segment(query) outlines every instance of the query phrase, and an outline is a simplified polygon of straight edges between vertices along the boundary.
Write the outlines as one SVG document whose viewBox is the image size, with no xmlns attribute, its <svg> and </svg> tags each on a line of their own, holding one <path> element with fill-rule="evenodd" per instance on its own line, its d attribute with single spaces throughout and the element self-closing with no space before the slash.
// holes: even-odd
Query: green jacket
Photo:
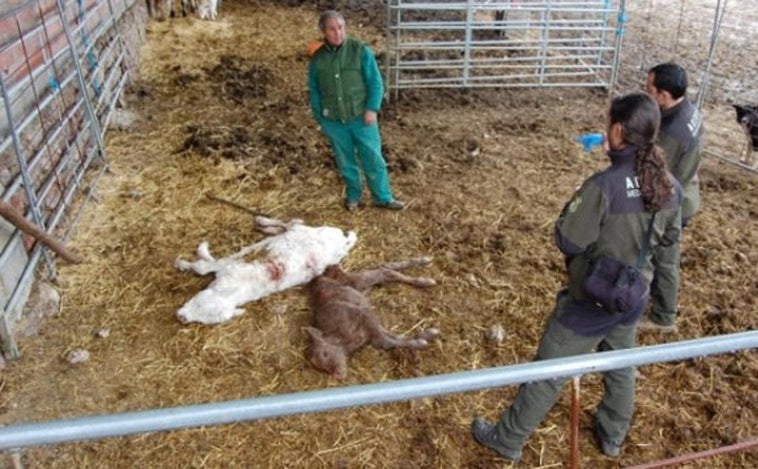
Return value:
<svg viewBox="0 0 758 469">
<path fill-rule="evenodd" d="M 336 48 L 327 43 L 316 51 L 309 64 L 309 74 L 308 83 L 310 103 L 312 112 L 317 121 L 325 119 L 346 123 L 361 116 L 367 110 L 379 112 L 383 94 L 383 85 L 379 69 L 373 53 L 367 45 L 353 38 L 346 38 L 342 45 Z"/>
<path fill-rule="evenodd" d="M 585 299 L 582 284 L 585 278 L 590 260 L 598 256 L 608 256 L 629 265 L 635 265 L 643 244 L 651 214 L 645 211 L 634 169 L 635 147 L 627 147 L 622 150 L 609 152 L 611 166 L 587 179 L 571 200 L 564 208 L 555 225 L 555 244 L 566 257 L 568 269 L 568 289 L 575 301 Z M 662 295 L 660 301 L 662 310 L 675 312 L 677 307 L 679 275 L 679 242 L 681 219 L 681 188 L 674 180 L 676 192 L 667 205 L 657 213 L 647 255 L 643 265 L 643 274 L 648 281 L 652 281 L 654 268 Z"/>
<path fill-rule="evenodd" d="M 698 171 L 701 161 L 703 126 L 701 114 L 686 98 L 681 102 L 669 110 L 662 111 L 659 144 L 665 153 L 669 169 L 682 186 L 684 198 L 682 205 L 682 220 L 688 220 L 699 210 L 700 202 Z"/>
</svg>

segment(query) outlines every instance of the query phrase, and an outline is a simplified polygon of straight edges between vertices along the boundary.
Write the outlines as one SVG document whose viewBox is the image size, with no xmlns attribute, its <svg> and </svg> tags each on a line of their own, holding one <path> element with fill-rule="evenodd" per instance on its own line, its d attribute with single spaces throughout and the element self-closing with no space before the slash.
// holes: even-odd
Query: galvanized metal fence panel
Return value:
<svg viewBox="0 0 758 469">
<path fill-rule="evenodd" d="M 128 50 L 121 29 L 130 27 L 123 19 L 127 13 L 131 14 L 137 0 L 27 0 L 11 2 L 0 14 L 0 88 L 3 102 L 0 120 L 0 182 L 2 186 L 2 202 L 9 205 L 39 228 L 54 237 L 65 239 L 70 235 L 99 178 L 107 168 L 103 136 L 111 112 L 129 76 Z M 0 340 L 5 356 L 16 357 L 18 352 L 12 332 L 12 324 L 18 319 L 31 287 L 41 259 L 50 279 L 56 276 L 55 262 L 46 247 L 11 224 L 0 219 Z"/>
<path fill-rule="evenodd" d="M 388 5 L 387 46 L 385 73 L 388 90 L 397 90 L 410 88 L 539 87 L 597 87 L 612 90 L 616 77 L 618 51 L 622 41 L 625 20 L 624 1 L 600 0 L 571 1 L 563 0 L 487 0 L 447 1 L 391 0 Z"/>
<path fill-rule="evenodd" d="M 705 154 L 756 172 L 756 168 L 749 168 L 738 161 L 745 148 L 746 138 L 737 121 L 733 104 L 745 104 L 758 106 L 758 75 L 756 71 L 758 52 L 758 0 L 689 0 L 685 2 L 653 0 L 628 1 L 628 29 L 631 40 L 625 43 L 619 73 L 619 88 L 623 90 L 642 89 L 647 71 L 653 66 L 662 62 L 673 61 L 683 66 L 688 73 L 689 80 L 688 95 L 702 109 L 705 125 Z"/>
<path fill-rule="evenodd" d="M 668 362 L 758 348 L 758 331 L 748 331 L 721 336 L 701 338 L 678 342 L 559 358 L 512 365 L 368 384 L 348 386 L 222 402 L 90 416 L 45 422 L 15 424 L 0 428 L 0 450 L 143 433 L 231 423 L 398 401 L 494 388 L 548 379 L 576 377 L 585 374 L 648 364 Z"/>
</svg>

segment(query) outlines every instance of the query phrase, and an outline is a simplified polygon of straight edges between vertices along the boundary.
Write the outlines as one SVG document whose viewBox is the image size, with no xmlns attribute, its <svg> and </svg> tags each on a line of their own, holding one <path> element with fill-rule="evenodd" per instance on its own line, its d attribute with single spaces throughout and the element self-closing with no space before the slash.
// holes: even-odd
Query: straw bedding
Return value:
<svg viewBox="0 0 758 469">
<path fill-rule="evenodd" d="M 394 190 L 410 206 L 401 213 L 368 208 L 348 214 L 342 207 L 341 185 L 327 145 L 311 118 L 306 99 L 304 46 L 316 37 L 317 9 L 309 2 L 225 2 L 218 22 L 183 19 L 150 23 L 137 77 L 126 97 L 127 107 L 139 116 L 135 128 L 106 135 L 111 172 L 97 186 L 97 203 L 89 205 L 69 246 L 88 259 L 82 265 L 61 265 L 57 287 L 62 296 L 60 313 L 40 323 L 36 334 L 18 339 L 23 358 L 7 367 L 0 378 L 0 423 L 4 424 L 212 402 L 390 380 L 525 362 L 532 358 L 546 318 L 564 278 L 563 260 L 552 244 L 552 222 L 579 182 L 606 163 L 601 153 L 584 153 L 571 137 L 603 128 L 606 97 L 602 92 L 569 90 L 481 92 L 437 91 L 404 93 L 381 114 L 382 133 Z M 324 467 L 337 468 L 508 467 L 472 441 L 468 426 L 474 414 L 494 418 L 516 393 L 513 387 L 450 396 L 237 424 L 26 449 L 20 455 L 27 467 Z M 212 252 L 224 256 L 260 238 L 249 214 L 206 197 L 209 193 L 274 216 L 357 230 L 360 241 L 343 263 L 351 270 L 421 255 L 434 255 L 434 264 L 409 273 L 434 277 L 440 284 L 428 290 L 389 286 L 373 290 L 370 297 L 385 325 L 400 334 L 434 326 L 443 333 L 427 350 L 382 352 L 368 347 L 352 357 L 347 381 L 340 383 L 313 369 L 304 358 L 308 336 L 300 329 L 311 321 L 303 290 L 293 289 L 248 305 L 244 315 L 218 326 L 181 325 L 174 316 L 177 309 L 211 280 L 173 269 L 176 256 L 192 257 L 199 242 L 209 240 Z M 639 368 L 637 414 L 620 460 L 605 459 L 594 446 L 590 419 L 603 387 L 598 376 L 584 376 L 581 406 L 581 463 L 586 467 L 618 467 L 739 442 L 755 436 L 758 356 L 749 352 Z M 679 331 L 671 336 L 640 334 L 641 345 L 755 329 L 758 250 L 757 180 L 711 160 L 702 167 L 703 206 L 684 236 Z M 559 467 L 568 463 L 568 389 L 529 441 L 523 458 L 526 467 Z M 362 2 L 347 2 L 350 31 L 382 51 L 381 17 Z M 740 468 L 758 465 L 755 451 L 721 456 L 688 467 Z M 65 359 L 75 348 L 90 351 L 90 360 L 74 365 Z M 485 338 L 488 328 L 501 324 L 506 338 L 499 344 Z"/>
</svg>

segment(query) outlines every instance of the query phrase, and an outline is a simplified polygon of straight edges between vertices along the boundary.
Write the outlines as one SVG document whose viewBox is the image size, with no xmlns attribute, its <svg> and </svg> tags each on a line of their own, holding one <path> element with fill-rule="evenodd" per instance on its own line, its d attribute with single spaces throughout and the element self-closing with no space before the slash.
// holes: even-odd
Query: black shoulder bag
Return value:
<svg viewBox="0 0 758 469">
<path fill-rule="evenodd" d="M 649 291 L 649 285 L 642 274 L 642 270 L 649 247 L 655 215 L 655 211 L 648 226 L 644 242 L 638 257 L 636 266 L 627 265 L 607 256 L 599 256 L 591 261 L 588 272 L 583 283 L 584 292 L 587 297 L 608 312 L 614 314 L 619 314 L 638 310 L 643 306 Z"/>
</svg>

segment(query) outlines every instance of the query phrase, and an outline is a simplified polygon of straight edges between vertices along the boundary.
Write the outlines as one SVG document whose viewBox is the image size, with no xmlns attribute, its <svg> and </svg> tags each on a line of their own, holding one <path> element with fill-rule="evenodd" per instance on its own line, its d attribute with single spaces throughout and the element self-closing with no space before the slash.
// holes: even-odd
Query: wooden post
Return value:
<svg viewBox="0 0 758 469">
<path fill-rule="evenodd" d="M 579 408 L 580 382 L 581 376 L 575 376 L 572 381 L 572 392 L 570 442 L 570 462 L 569 467 L 572 469 L 579 469 Z"/>
<path fill-rule="evenodd" d="M 26 233 L 34 237 L 47 246 L 53 251 L 64 259 L 72 263 L 78 264 L 83 262 L 83 258 L 77 254 L 71 251 L 60 241 L 50 235 L 29 221 L 19 213 L 10 205 L 4 202 L 0 201 L 0 214 L 11 223 Z"/>
</svg>

